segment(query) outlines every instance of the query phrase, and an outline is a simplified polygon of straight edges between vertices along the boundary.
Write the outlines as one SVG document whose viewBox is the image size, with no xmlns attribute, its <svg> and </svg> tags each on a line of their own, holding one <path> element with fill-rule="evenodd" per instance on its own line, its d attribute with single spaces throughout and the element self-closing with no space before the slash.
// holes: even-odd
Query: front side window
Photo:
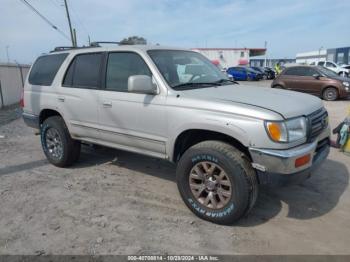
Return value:
<svg viewBox="0 0 350 262">
<path fill-rule="evenodd" d="M 69 67 L 66 73 L 63 83 L 64 86 L 69 86 L 79 88 L 100 88 L 100 80 L 102 57 L 102 53 L 89 53 L 87 54 L 77 55 L 72 62 Z"/>
<path fill-rule="evenodd" d="M 106 76 L 106 89 L 111 90 L 123 92 L 128 92 L 128 80 L 130 76 L 137 75 L 146 75 L 152 77 L 151 72 L 144 60 L 136 53 L 128 52 L 117 52 L 115 53 L 110 53 L 108 57 L 107 69 Z"/>
<path fill-rule="evenodd" d="M 67 56 L 69 54 L 65 53 L 60 53 L 62 54 L 47 55 L 39 57 L 35 62 L 32 68 L 28 79 L 29 83 L 33 85 L 37 85 L 50 86 L 52 83 L 60 67 Z"/>
<path fill-rule="evenodd" d="M 150 50 L 148 53 L 167 82 L 169 86 L 175 89 L 186 86 L 188 88 L 197 88 L 207 86 L 217 83 L 219 81 L 229 81 L 226 75 L 221 72 L 212 62 L 199 53 L 191 51 L 175 50 Z"/>
</svg>

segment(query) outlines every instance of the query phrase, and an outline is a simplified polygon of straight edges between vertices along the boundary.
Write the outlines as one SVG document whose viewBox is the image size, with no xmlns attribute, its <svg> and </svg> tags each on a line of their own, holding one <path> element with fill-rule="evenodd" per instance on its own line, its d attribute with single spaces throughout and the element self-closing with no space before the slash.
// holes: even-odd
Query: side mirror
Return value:
<svg viewBox="0 0 350 262">
<path fill-rule="evenodd" d="M 318 79 L 322 76 L 318 74 L 317 74 L 313 74 L 313 77 L 316 79 Z"/>
<path fill-rule="evenodd" d="M 152 78 L 150 76 L 144 75 L 133 75 L 128 78 L 128 91 L 134 93 L 138 93 L 154 95 L 158 94 L 158 90 L 156 85 L 152 82 Z"/>
</svg>

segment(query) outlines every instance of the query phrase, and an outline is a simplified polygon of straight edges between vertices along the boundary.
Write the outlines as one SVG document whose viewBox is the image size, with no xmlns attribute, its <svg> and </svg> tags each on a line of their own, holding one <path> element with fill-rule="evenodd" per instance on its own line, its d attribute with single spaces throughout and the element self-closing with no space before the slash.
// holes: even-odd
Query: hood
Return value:
<svg viewBox="0 0 350 262">
<path fill-rule="evenodd" d="M 308 115 L 319 109 L 323 106 L 322 101 L 318 98 L 314 96 L 298 92 L 276 89 L 244 85 L 224 85 L 226 86 L 221 86 L 197 89 L 182 91 L 183 96 L 190 97 L 196 99 L 201 98 L 201 99 L 222 101 L 246 104 L 270 110 L 275 112 L 281 115 L 285 118 L 290 118 L 303 115 Z"/>
<path fill-rule="evenodd" d="M 336 80 L 343 82 L 350 82 L 350 79 L 348 77 L 336 76 L 331 76 L 328 78 Z"/>
</svg>

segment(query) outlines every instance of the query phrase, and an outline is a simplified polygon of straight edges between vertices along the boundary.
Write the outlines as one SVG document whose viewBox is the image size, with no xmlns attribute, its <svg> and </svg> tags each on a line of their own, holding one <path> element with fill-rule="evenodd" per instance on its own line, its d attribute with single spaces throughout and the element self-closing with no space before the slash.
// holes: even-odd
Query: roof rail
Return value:
<svg viewBox="0 0 350 262">
<path fill-rule="evenodd" d="M 59 47 L 55 47 L 53 51 L 50 52 L 59 51 L 68 50 L 73 49 L 78 47 L 68 46 L 57 46 Z"/>
<path fill-rule="evenodd" d="M 100 47 L 100 44 L 115 44 L 120 45 L 120 42 L 106 41 L 99 41 L 95 42 L 91 42 L 90 45 L 92 47 Z"/>
<path fill-rule="evenodd" d="M 82 49 L 89 48 L 100 47 L 98 46 L 83 46 L 79 47 L 65 46 L 58 46 L 60 47 L 55 47 L 54 50 L 50 51 L 50 53 L 55 52 L 68 50 L 77 49 Z"/>
</svg>

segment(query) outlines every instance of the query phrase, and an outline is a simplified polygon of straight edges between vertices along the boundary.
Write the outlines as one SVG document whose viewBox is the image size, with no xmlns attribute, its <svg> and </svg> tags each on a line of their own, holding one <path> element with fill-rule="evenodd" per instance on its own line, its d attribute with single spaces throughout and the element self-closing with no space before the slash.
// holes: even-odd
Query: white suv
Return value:
<svg viewBox="0 0 350 262">
<path fill-rule="evenodd" d="M 241 86 L 232 81 L 205 57 L 193 51 L 155 46 L 119 46 L 111 47 L 78 48 L 58 51 L 39 57 L 32 67 L 24 88 L 24 120 L 29 126 L 39 129 L 44 153 L 52 164 L 63 168 L 72 164 L 79 158 L 81 142 L 103 145 L 169 160 L 177 164 L 176 179 L 181 196 L 188 207 L 199 217 L 221 224 L 230 224 L 244 215 L 253 207 L 257 197 L 259 184 L 299 182 L 307 178 L 326 158 L 329 152 L 329 129 L 327 112 L 319 98 L 295 92 L 265 88 Z"/>
<path fill-rule="evenodd" d="M 329 61 L 318 61 L 316 64 L 316 65 L 325 67 L 333 71 L 339 75 L 345 77 L 349 77 L 349 69 L 347 69 L 333 62 Z"/>
</svg>

